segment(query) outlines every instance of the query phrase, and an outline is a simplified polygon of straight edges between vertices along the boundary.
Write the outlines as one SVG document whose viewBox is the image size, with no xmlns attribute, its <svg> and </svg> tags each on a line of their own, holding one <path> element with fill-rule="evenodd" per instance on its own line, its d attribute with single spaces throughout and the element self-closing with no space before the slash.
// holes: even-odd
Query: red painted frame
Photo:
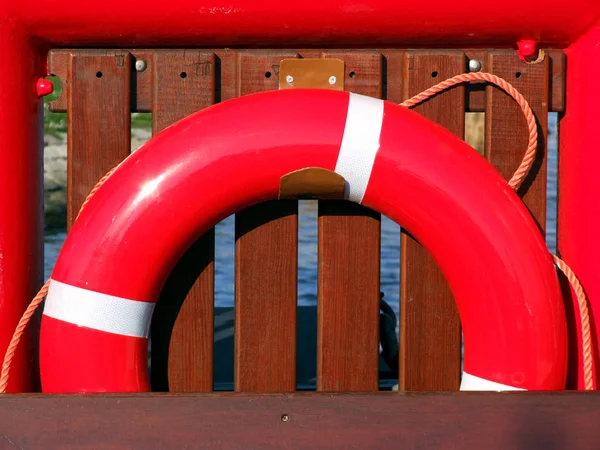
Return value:
<svg viewBox="0 0 600 450">
<path fill-rule="evenodd" d="M 288 45 L 322 47 L 408 46 L 438 48 L 476 46 L 517 48 L 517 41 L 534 40 L 541 47 L 564 48 L 568 57 L 566 114 L 561 123 L 559 230 L 559 250 L 564 259 L 575 269 L 588 293 L 596 328 L 600 325 L 600 277 L 596 275 L 600 244 L 594 224 L 600 216 L 600 203 L 594 201 L 600 193 L 600 179 L 594 172 L 600 160 L 599 110 L 595 102 L 599 99 L 600 53 L 600 3 L 596 0 L 504 0 L 501 4 L 470 0 L 450 3 L 446 0 L 416 1 L 365 0 L 361 2 L 309 0 L 302 3 L 274 2 L 266 0 L 204 1 L 182 0 L 166 5 L 163 1 L 106 0 L 101 3 L 65 0 L 58 6 L 48 0 L 20 0 L 0 5 L 0 110 L 0 351 L 3 355 L 18 318 L 43 281 L 42 124 L 43 106 L 36 93 L 36 80 L 46 75 L 46 51 L 52 47 L 201 47 L 212 46 L 247 47 Z M 30 347 L 23 345 L 14 364 L 9 390 L 15 392 L 32 391 Z"/>
</svg>

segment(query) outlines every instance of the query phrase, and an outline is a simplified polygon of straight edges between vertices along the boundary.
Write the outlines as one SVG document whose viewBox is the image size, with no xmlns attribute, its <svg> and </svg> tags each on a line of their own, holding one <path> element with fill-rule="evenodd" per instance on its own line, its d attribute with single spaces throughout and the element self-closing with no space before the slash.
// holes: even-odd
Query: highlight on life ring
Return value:
<svg viewBox="0 0 600 450">
<path fill-rule="evenodd" d="M 344 197 L 388 216 L 412 234 L 432 254 L 447 279 L 457 303 L 464 334 L 464 371 L 460 390 L 551 390 L 564 389 L 567 365 L 567 334 L 563 303 L 552 259 L 534 222 L 522 202 L 491 164 L 456 136 L 413 111 L 385 101 L 339 91 L 297 89 L 254 94 L 218 104 L 186 118 L 163 131 L 124 161 L 97 191 L 70 231 L 53 272 L 42 321 L 40 347 L 41 380 L 43 392 L 126 392 L 149 391 L 147 352 L 149 324 L 161 288 L 178 259 L 199 236 L 232 213 L 262 201 L 277 198 L 282 177 L 292 172 L 311 167 L 332 170 L 346 179 Z"/>
</svg>

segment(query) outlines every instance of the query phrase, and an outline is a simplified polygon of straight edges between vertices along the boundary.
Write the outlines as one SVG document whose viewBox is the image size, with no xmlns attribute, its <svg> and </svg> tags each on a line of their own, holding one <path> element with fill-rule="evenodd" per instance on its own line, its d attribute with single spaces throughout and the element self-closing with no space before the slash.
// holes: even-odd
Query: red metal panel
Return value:
<svg viewBox="0 0 600 450">
<path fill-rule="evenodd" d="M 29 302 L 42 284 L 43 267 L 42 166 L 42 104 L 35 94 L 36 79 L 42 74 L 40 61 L 35 52 L 21 36 L 17 35 L 10 29 L 2 27 L 0 19 L 0 61 L 4 62 L 0 75 L 0 317 L 0 359 L 4 357 L 9 342 L 20 317 Z M 34 355 L 30 346 L 29 333 L 38 328 L 34 323 L 28 330 L 13 361 L 10 383 L 7 389 L 11 392 L 22 392 L 34 389 L 31 379 Z"/>
<path fill-rule="evenodd" d="M 389 45 L 397 44 L 446 46 L 458 43 L 499 44 L 515 46 L 518 39 L 536 39 L 545 44 L 563 45 L 573 40 L 591 25 L 600 12 L 600 3 L 596 0 L 547 0 L 542 4 L 536 1 L 504 0 L 499 8 L 497 3 L 472 0 L 449 2 L 445 0 L 413 1 L 365 0 L 359 3 L 350 3 L 345 0 L 307 0 L 301 4 L 263 0 L 229 2 L 222 0 L 180 0 L 166 4 L 161 0 L 148 0 L 141 6 L 137 1 L 107 0 L 100 2 L 85 2 L 78 0 L 64 0 L 59 8 L 51 8 L 47 0 L 24 0 L 1 3 L 0 17 L 8 17 L 34 36 L 62 45 L 105 45 L 112 43 L 124 46 L 173 45 L 180 44 L 195 45 L 203 43 L 251 46 L 257 44 L 281 45 L 285 41 L 293 41 L 298 45 L 363 45 L 367 42 Z"/>
<path fill-rule="evenodd" d="M 560 123 L 558 232 L 558 246 L 559 254 L 578 276 L 588 296 L 591 309 L 592 330 L 595 346 L 596 362 L 600 362 L 597 335 L 597 331 L 600 326 L 600 278 L 598 274 L 598 259 L 600 255 L 600 242 L 597 225 L 600 219 L 600 203 L 598 199 L 600 191 L 600 178 L 597 171 L 600 166 L 599 102 L 600 96 L 600 86 L 598 82 L 600 75 L 600 23 L 598 23 L 581 39 L 566 50 L 569 61 L 567 72 L 567 97 L 566 114 Z M 579 325 L 579 314 L 570 305 L 567 310 L 570 319 L 569 328 L 577 331 L 577 336 L 571 335 L 571 356 L 570 373 L 568 387 L 583 389 L 584 385 L 581 367 L 582 356 L 581 349 L 581 331 Z"/>
</svg>

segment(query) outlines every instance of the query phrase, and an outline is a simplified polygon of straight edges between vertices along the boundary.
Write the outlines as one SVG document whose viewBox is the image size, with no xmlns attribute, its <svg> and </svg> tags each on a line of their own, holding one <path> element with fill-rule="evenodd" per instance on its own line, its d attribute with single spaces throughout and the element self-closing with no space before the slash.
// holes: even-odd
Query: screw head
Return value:
<svg viewBox="0 0 600 450">
<path fill-rule="evenodd" d="M 471 59 L 469 62 L 469 68 L 470 72 L 477 72 L 481 70 L 482 66 L 481 62 L 479 60 L 475 59 Z"/>
<path fill-rule="evenodd" d="M 283 414 L 281 417 L 281 421 L 283 422 L 287 422 L 291 419 L 290 418 L 288 414 Z"/>
<path fill-rule="evenodd" d="M 286 77 L 286 81 L 288 84 L 292 84 L 294 81 L 294 77 L 290 75 L 287 75 Z"/>
<path fill-rule="evenodd" d="M 147 66 L 147 64 L 145 60 L 140 59 L 135 61 L 135 68 L 137 72 L 142 72 L 146 70 Z"/>
<path fill-rule="evenodd" d="M 330 85 L 334 85 L 336 83 L 337 79 L 335 76 L 331 76 L 329 79 L 329 83 Z"/>
</svg>

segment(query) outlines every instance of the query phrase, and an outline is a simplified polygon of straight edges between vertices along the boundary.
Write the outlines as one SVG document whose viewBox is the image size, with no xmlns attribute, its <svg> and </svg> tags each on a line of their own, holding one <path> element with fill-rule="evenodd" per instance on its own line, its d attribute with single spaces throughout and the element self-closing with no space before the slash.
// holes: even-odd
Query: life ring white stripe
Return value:
<svg viewBox="0 0 600 450">
<path fill-rule="evenodd" d="M 524 389 L 511 386 L 491 381 L 463 372 L 461 384 L 460 389 L 462 391 L 523 391 Z"/>
<path fill-rule="evenodd" d="M 383 123 L 384 107 L 384 102 L 379 99 L 350 93 L 349 103 L 345 127 L 341 145 L 336 165 L 335 172 L 344 177 L 346 181 L 345 198 L 358 203 L 362 201 L 370 178 L 375 158 L 380 146 L 380 136 Z"/>
<path fill-rule="evenodd" d="M 144 338 L 148 337 L 151 319 L 155 303 L 132 300 L 113 296 L 69 285 L 55 280 L 51 280 L 44 308 L 44 315 L 76 325 L 120 335 Z"/>
</svg>

